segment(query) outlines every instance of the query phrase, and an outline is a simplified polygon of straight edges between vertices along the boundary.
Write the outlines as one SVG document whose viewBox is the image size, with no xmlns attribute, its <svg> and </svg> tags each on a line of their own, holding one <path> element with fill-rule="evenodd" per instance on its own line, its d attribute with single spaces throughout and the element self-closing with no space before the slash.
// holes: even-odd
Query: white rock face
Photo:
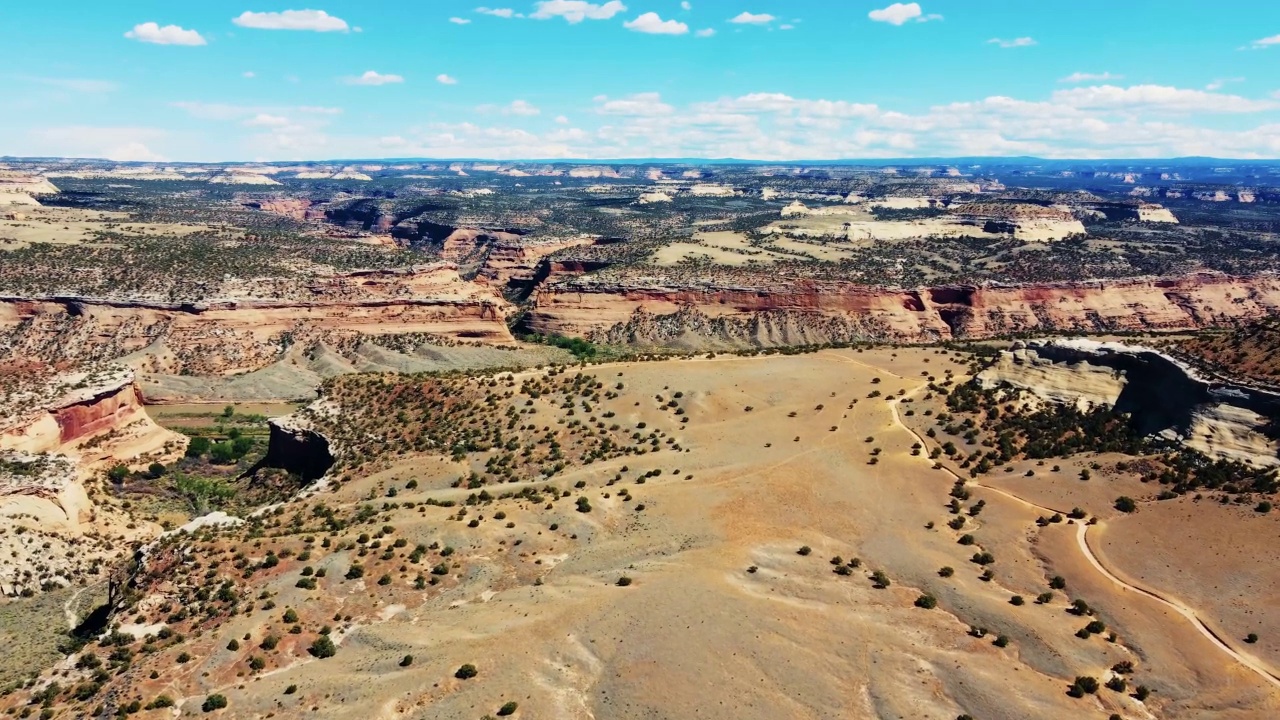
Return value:
<svg viewBox="0 0 1280 720">
<path fill-rule="evenodd" d="M 239 172 L 226 172 L 211 177 L 207 182 L 218 184 L 263 185 L 279 185 L 282 184 L 272 178 L 257 173 Z"/>
<path fill-rule="evenodd" d="M 1159 205 L 1147 203 L 1139 206 L 1138 211 L 1138 218 L 1140 222 L 1165 223 L 1172 223 L 1177 224 L 1179 221 L 1170 210 Z"/>
<path fill-rule="evenodd" d="M 61 191 L 45 177 L 37 175 L 30 175 L 13 172 L 0 172 L 0 196 L 12 194 L 34 195 L 55 194 Z"/>
<path fill-rule="evenodd" d="M 1018 220 L 1015 226 L 1014 235 L 1016 239 L 1028 242 L 1049 242 L 1063 239 L 1076 235 L 1082 235 L 1086 233 L 1083 223 L 1078 219 L 1065 220 L 1046 218 L 1027 218 Z"/>
<path fill-rule="evenodd" d="M 333 175 L 332 179 L 337 180 L 346 180 L 371 181 L 373 177 L 355 170 L 347 169 Z"/>
<path fill-rule="evenodd" d="M 780 211 L 780 216 L 784 218 L 806 216 L 810 214 L 810 209 L 799 200 L 795 200 Z"/>
<path fill-rule="evenodd" d="M 646 204 L 657 203 L 672 202 L 672 198 L 664 192 L 647 192 L 640 195 L 637 200 L 637 204 Z"/>
<path fill-rule="evenodd" d="M 1267 466 L 1280 465 L 1280 443 L 1270 439 L 1264 430 L 1280 415 L 1280 395 L 1247 387 L 1208 380 L 1184 364 L 1152 348 L 1079 339 L 1062 339 L 1015 344 L 976 378 L 987 389 L 1007 385 L 1027 391 L 1046 402 L 1073 405 L 1083 410 L 1104 405 L 1130 415 L 1142 432 L 1178 439 L 1189 447 L 1210 456 Z"/>
<path fill-rule="evenodd" d="M 712 184 L 697 184 L 690 187 L 689 191 L 691 195 L 702 197 L 730 197 L 735 195 L 736 193 L 732 187 L 728 186 Z"/>
<path fill-rule="evenodd" d="M 890 209 L 918 209 L 934 207 L 938 203 L 937 199 L 925 197 L 897 197 L 891 196 L 871 201 L 867 204 L 871 207 L 876 207 Z"/>
</svg>

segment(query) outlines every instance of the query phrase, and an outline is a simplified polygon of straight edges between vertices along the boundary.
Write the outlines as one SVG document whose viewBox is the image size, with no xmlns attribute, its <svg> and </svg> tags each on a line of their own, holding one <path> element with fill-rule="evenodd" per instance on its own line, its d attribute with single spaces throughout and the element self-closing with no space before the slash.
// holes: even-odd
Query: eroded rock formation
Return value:
<svg viewBox="0 0 1280 720">
<path fill-rule="evenodd" d="M 144 368 L 155 372 L 217 374 L 256 369 L 276 360 L 290 345 L 316 333 L 351 333 L 372 334 L 425 333 L 453 340 L 475 340 L 502 343 L 513 340 L 505 322 L 510 305 L 491 289 L 461 280 L 454 265 L 442 263 L 399 270 L 360 271 L 319 277 L 293 292 L 270 292 L 270 286 L 251 283 L 223 288 L 215 297 L 203 302 L 178 303 L 142 298 L 39 297 L 35 298 L 0 298 L 0 332 L 8 332 L 8 345 L 14 355 L 51 361 L 112 359 L 146 350 L 151 364 Z"/>
<path fill-rule="evenodd" d="M 798 341 L 827 342 L 867 339 L 918 342 L 955 338 L 979 338 L 1038 331 L 1074 331 L 1097 332 L 1192 329 L 1275 313 L 1280 307 L 1280 278 L 1269 274 L 1246 277 L 1201 273 L 1179 278 L 1149 278 L 1028 285 L 940 286 L 910 289 L 870 287 L 849 282 L 800 280 L 767 285 L 614 285 L 592 282 L 588 276 L 550 283 L 538 291 L 526 322 L 533 331 L 636 344 L 660 345 L 677 338 L 737 344 L 776 345 Z"/>
<path fill-rule="evenodd" d="M 1007 385 L 1026 390 L 1049 402 L 1074 404 L 1080 407 L 1107 406 L 1130 415 L 1140 432 L 1178 440 L 1209 455 L 1267 465 L 1280 465 L 1274 422 L 1280 418 L 1280 394 L 1239 384 L 1219 382 L 1200 376 L 1194 369 L 1152 348 L 1082 339 L 1062 339 L 1015 344 L 977 377 L 986 388 Z"/>
</svg>

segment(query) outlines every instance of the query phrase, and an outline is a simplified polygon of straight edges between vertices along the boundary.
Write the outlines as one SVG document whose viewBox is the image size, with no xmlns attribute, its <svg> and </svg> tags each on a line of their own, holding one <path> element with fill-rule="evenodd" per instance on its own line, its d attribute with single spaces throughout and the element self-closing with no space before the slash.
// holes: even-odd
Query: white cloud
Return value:
<svg viewBox="0 0 1280 720">
<path fill-rule="evenodd" d="M 563 115 L 560 115 L 555 118 L 555 122 L 558 124 L 569 124 L 570 121 L 569 118 Z"/>
<path fill-rule="evenodd" d="M 1052 97 L 1054 102 L 1076 108 L 1095 109 L 1141 109 L 1177 112 L 1234 113 L 1257 112 L 1276 109 L 1278 104 L 1265 100 L 1254 100 L 1239 96 L 1157 85 L 1137 85 L 1124 88 L 1111 85 L 1103 85 L 1055 91 Z"/>
<path fill-rule="evenodd" d="M 289 119 L 283 116 L 260 113 L 253 117 L 244 121 L 244 125 L 250 127 L 281 127 L 289 124 Z"/>
<path fill-rule="evenodd" d="M 476 111 L 483 114 L 491 114 L 498 113 L 510 116 L 535 116 L 541 114 L 541 110 L 527 101 L 517 99 L 506 105 L 502 106 L 491 104 L 486 104 L 480 105 L 475 108 Z"/>
<path fill-rule="evenodd" d="M 549 19 L 557 17 L 561 17 L 571 24 L 579 23 L 586 19 L 597 20 L 610 19 L 615 15 L 626 10 L 626 6 L 619 0 L 610 0 L 602 4 L 597 4 L 581 0 L 540 0 L 536 5 L 535 12 L 529 16 L 535 19 Z"/>
<path fill-rule="evenodd" d="M 372 70 L 370 70 L 357 77 L 349 77 L 345 79 L 346 84 L 356 85 L 377 86 L 396 83 L 403 83 L 405 79 L 401 76 L 396 74 L 381 74 Z"/>
<path fill-rule="evenodd" d="M 922 9 L 918 3 L 913 2 L 909 3 L 894 3 L 884 8 L 870 11 L 867 16 L 872 20 L 878 22 L 884 22 L 898 26 L 902 25 L 908 21 L 922 17 Z"/>
<path fill-rule="evenodd" d="M 649 34 L 683 35 L 688 33 L 688 25 L 673 19 L 664 21 L 656 12 L 647 12 L 630 21 L 624 22 L 624 27 L 634 31 Z"/>
<path fill-rule="evenodd" d="M 298 106 L 297 111 L 305 113 L 323 115 L 338 115 L 343 113 L 342 108 L 321 106 Z"/>
<path fill-rule="evenodd" d="M 744 10 L 743 12 L 729 20 L 730 23 L 741 24 L 766 24 L 776 20 L 775 16 L 766 13 L 754 14 Z"/>
<path fill-rule="evenodd" d="M 540 114 L 541 110 L 527 101 L 517 99 L 502 109 L 503 114 L 522 116 L 535 116 Z"/>
<path fill-rule="evenodd" d="M 118 85 L 114 82 L 101 80 L 77 78 L 59 78 L 19 76 L 19 79 L 77 93 L 92 94 L 99 94 L 111 92 L 117 89 Z"/>
<path fill-rule="evenodd" d="M 256 29 L 309 31 L 320 32 L 348 32 L 350 28 L 345 20 L 331 15 L 322 10 L 287 10 L 280 12 L 254 12 L 246 11 L 231 21 L 237 26 Z"/>
<path fill-rule="evenodd" d="M 207 44 L 206 40 L 195 30 L 184 29 L 176 25 L 159 26 L 156 22 L 146 22 L 134 26 L 132 30 L 125 32 L 124 37 L 146 43 L 165 45 L 202 46 Z"/>
<path fill-rule="evenodd" d="M 686 11 L 693 9 L 691 3 L 686 0 L 681 2 L 681 8 Z"/>
<path fill-rule="evenodd" d="M 995 44 L 1002 48 L 1013 48 L 1033 46 L 1037 44 L 1033 38 L 1029 37 L 1020 37 L 1012 39 L 993 38 L 987 41 L 987 44 Z"/>
<path fill-rule="evenodd" d="M 454 24 L 463 25 L 470 24 L 471 20 L 455 16 L 449 18 L 449 22 Z"/>
<path fill-rule="evenodd" d="M 242 77 L 251 79 L 256 77 L 256 73 L 252 71 L 246 71 L 242 73 Z"/>
<path fill-rule="evenodd" d="M 638 116 L 657 116 L 670 114 L 675 110 L 672 106 L 662 102 L 659 93 L 652 92 L 634 94 L 622 99 L 609 100 L 606 96 L 596 96 L 597 103 L 596 112 L 605 115 Z"/>
<path fill-rule="evenodd" d="M 253 114 L 256 110 L 251 107 L 221 103 L 209 103 L 194 101 L 181 101 L 169 103 L 172 106 L 183 110 L 193 117 L 205 120 L 218 120 L 222 121 L 238 119 Z"/>
<path fill-rule="evenodd" d="M 1230 77 L 1228 78 L 1216 78 L 1205 86 L 1205 90 L 1210 91 L 1215 91 L 1219 90 L 1228 84 L 1242 82 L 1246 79 L 1243 77 Z"/>
<path fill-rule="evenodd" d="M 508 19 L 518 15 L 510 8 L 499 8 L 495 9 L 481 6 L 475 9 L 475 12 L 482 14 Z"/>
<path fill-rule="evenodd" d="M 436 76 L 436 81 L 441 84 L 450 85 L 457 85 L 457 79 L 447 74 L 442 73 Z"/>
<path fill-rule="evenodd" d="M 1122 79 L 1122 75 L 1113 74 L 1109 72 L 1096 73 L 1076 72 L 1060 79 L 1059 82 L 1064 83 L 1097 82 L 1103 82 Z"/>
<path fill-rule="evenodd" d="M 700 38 L 704 38 L 713 36 L 717 33 L 714 28 L 704 28 L 706 29 L 701 29 L 695 32 L 695 35 Z"/>
<path fill-rule="evenodd" d="M 845 101 L 815 100 L 797 99 L 782 93 L 753 93 L 733 98 L 724 98 L 713 102 L 696 104 L 694 110 L 705 113 L 775 113 L 824 118 L 843 118 L 866 117 L 877 114 L 879 110 L 875 104 L 853 103 Z"/>
<path fill-rule="evenodd" d="M 31 132 L 27 144 L 30 154 L 47 154 L 71 157 L 94 157 L 120 161 L 133 161 L 156 162 L 167 160 L 165 156 L 151 149 L 150 144 L 163 140 L 169 135 L 166 131 L 154 128 L 135 127 L 59 126 L 39 129 Z"/>
<path fill-rule="evenodd" d="M 1256 40 L 1252 43 L 1252 47 L 1256 49 L 1264 49 L 1276 45 L 1280 45 L 1280 34 L 1270 36 Z"/>
<path fill-rule="evenodd" d="M 790 30 L 794 29 L 796 27 L 792 24 L 788 23 L 780 25 L 778 29 L 783 31 Z"/>
</svg>

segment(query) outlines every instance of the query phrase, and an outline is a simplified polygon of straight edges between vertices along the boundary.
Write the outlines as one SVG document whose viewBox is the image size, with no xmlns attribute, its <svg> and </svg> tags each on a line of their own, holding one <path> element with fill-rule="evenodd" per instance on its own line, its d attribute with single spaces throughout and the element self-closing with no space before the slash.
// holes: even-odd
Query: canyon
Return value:
<svg viewBox="0 0 1280 720">
<path fill-rule="evenodd" d="M 143 408 L 143 397 L 132 370 L 119 366 L 108 366 L 95 371 L 60 375 L 8 394 L 0 427 L 0 518 L 24 531 L 0 535 L 0 593 L 9 595 L 67 585 L 114 561 L 133 539 L 145 537 L 159 530 L 150 523 L 140 522 L 114 506 L 95 503 L 89 488 L 99 472 L 118 464 L 134 465 L 168 461 L 180 456 L 188 439 L 155 424 Z"/>
<path fill-rule="evenodd" d="M 911 289 L 882 288 L 837 281 L 798 280 L 772 285 L 727 285 L 603 284 L 585 277 L 560 280 L 536 291 L 525 323 L 536 332 L 584 337 L 594 341 L 643 345 L 660 345 L 695 341 L 728 346 L 806 344 L 868 340 L 912 342 L 983 338 L 1033 332 L 1109 332 L 1186 330 L 1261 317 L 1280 309 L 1280 277 L 1268 273 L 1242 277 L 1206 272 L 1171 278 L 1139 278 L 1026 285 L 950 285 Z"/>
<path fill-rule="evenodd" d="M 1010 349 L 1002 351 L 996 361 L 976 377 L 985 388 L 1011 387 L 1026 390 L 1044 401 L 1074 405 L 1082 409 L 1104 406 L 1129 415 L 1138 432 L 1179 442 L 1210 456 L 1265 466 L 1280 465 L 1274 426 L 1280 415 L 1280 393 L 1236 383 L 1208 379 L 1180 361 L 1150 347 L 1076 338 L 1014 343 Z"/>
<path fill-rule="evenodd" d="M 230 283 L 205 301 L 169 302 L 157 299 L 66 296 L 0 297 L 0 331 L 6 332 L 12 353 L 50 363 L 72 360 L 103 360 L 117 358 L 149 372 L 216 375 L 257 369 L 273 362 L 291 345 L 321 336 L 428 334 L 449 341 L 483 341 L 497 345 L 513 342 L 505 321 L 510 304 L 485 287 L 462 280 L 450 262 L 408 268 L 346 272 L 317 277 L 295 289 L 273 293 L 271 283 Z"/>
</svg>

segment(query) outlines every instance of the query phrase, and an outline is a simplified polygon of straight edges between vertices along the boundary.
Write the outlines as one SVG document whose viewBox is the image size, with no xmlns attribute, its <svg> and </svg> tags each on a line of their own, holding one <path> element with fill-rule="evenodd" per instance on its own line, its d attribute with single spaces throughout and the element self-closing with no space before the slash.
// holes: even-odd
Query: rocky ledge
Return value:
<svg viewBox="0 0 1280 720">
<path fill-rule="evenodd" d="M 1280 465 L 1275 421 L 1280 418 L 1280 394 L 1244 385 L 1210 379 L 1178 360 L 1150 347 L 1079 339 L 1059 339 L 1015 344 L 977 377 L 986 388 L 1010 386 L 1026 390 L 1048 402 L 1073 404 L 1082 408 L 1106 406 L 1131 416 L 1140 432 L 1179 441 L 1208 455 L 1263 465 Z"/>
</svg>

